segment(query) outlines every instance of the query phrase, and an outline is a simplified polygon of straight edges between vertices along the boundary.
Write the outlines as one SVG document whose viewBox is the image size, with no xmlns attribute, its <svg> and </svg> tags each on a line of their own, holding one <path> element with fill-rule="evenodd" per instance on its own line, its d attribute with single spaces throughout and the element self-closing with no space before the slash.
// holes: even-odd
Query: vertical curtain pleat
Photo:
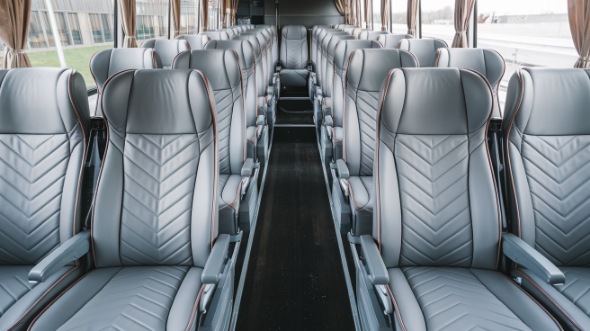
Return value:
<svg viewBox="0 0 590 331">
<path fill-rule="evenodd" d="M 409 34 L 415 37 L 416 37 L 416 34 L 418 10 L 419 0 L 408 0 L 407 5 L 407 24 L 408 30 L 407 34 Z"/>
<path fill-rule="evenodd" d="M 573 67 L 580 68 L 590 68 L 590 0 L 568 0 L 568 10 L 569 22 L 572 36 L 575 47 L 579 55 L 579 58 Z"/>
<path fill-rule="evenodd" d="M 201 17 L 201 25 L 199 29 L 200 33 L 208 30 L 208 23 L 209 15 L 208 11 L 209 5 L 209 0 L 200 0 L 201 10 L 200 9 Z"/>
<path fill-rule="evenodd" d="M 119 3 L 121 12 L 123 32 L 124 32 L 125 36 L 123 43 L 124 48 L 137 48 L 136 31 L 136 0 L 119 0 Z"/>
<path fill-rule="evenodd" d="M 455 0 L 454 23 L 455 28 L 456 32 L 452 43 L 452 47 L 461 48 L 468 48 L 468 42 L 466 32 L 470 22 L 470 18 L 474 7 L 475 0 Z"/>
<path fill-rule="evenodd" d="M 336 8 L 340 15 L 345 15 L 345 5 L 344 0 L 334 0 L 334 5 L 335 3 Z"/>
<path fill-rule="evenodd" d="M 0 2 L 0 39 L 7 45 L 4 61 L 4 68 L 9 69 L 23 67 L 30 67 L 31 63 L 24 49 L 27 43 L 31 9 L 31 0 L 13 0 L 9 1 L 5 0 Z"/>
<path fill-rule="evenodd" d="M 392 0 L 381 0 L 381 4 L 380 9 L 381 7 L 381 14 L 380 12 L 381 18 L 381 22 L 382 26 L 381 30 L 383 31 L 387 31 L 389 26 L 389 22 L 390 14 L 389 16 L 390 10 L 390 1 Z"/>
<path fill-rule="evenodd" d="M 362 17 L 361 4 L 361 0 L 355 0 L 356 12 L 356 21 L 355 25 L 362 27 Z"/>
<path fill-rule="evenodd" d="M 239 0 L 230 0 L 231 2 L 231 25 L 236 25 L 237 17 L 237 10 L 239 2 Z"/>
<path fill-rule="evenodd" d="M 181 0 L 170 0 L 171 2 L 172 11 L 174 28 L 174 32 L 173 37 L 177 37 L 180 33 L 181 23 Z"/>
<path fill-rule="evenodd" d="M 364 4 L 365 8 L 364 13 L 364 17 L 366 25 L 366 29 L 373 30 L 373 4 L 372 0 L 364 0 Z"/>
</svg>

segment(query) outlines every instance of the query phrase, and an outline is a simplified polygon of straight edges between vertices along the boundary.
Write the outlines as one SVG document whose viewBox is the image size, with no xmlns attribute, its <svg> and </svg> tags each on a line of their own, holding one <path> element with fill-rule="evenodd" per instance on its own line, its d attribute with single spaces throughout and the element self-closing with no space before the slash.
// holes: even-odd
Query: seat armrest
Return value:
<svg viewBox="0 0 590 331">
<path fill-rule="evenodd" d="M 280 72 L 282 70 L 282 66 L 281 64 L 277 64 L 276 67 L 275 73 L 276 72 Z"/>
<path fill-rule="evenodd" d="M 247 158 L 242 166 L 241 173 L 242 180 L 241 196 L 243 197 L 246 193 L 251 180 L 251 178 L 254 174 L 255 170 L 259 167 L 259 163 L 255 162 L 252 158 Z"/>
<path fill-rule="evenodd" d="M 224 267 L 226 260 L 228 256 L 230 240 L 230 236 L 227 234 L 222 234 L 218 236 L 218 237 L 211 251 L 204 268 L 203 272 L 201 276 L 203 284 L 216 284 L 219 280 L 223 272 Z"/>
<path fill-rule="evenodd" d="M 313 85 L 317 85 L 316 73 L 314 72 L 310 72 L 310 78 Z"/>
<path fill-rule="evenodd" d="M 348 179 L 350 176 L 349 170 L 346 163 L 343 159 L 340 159 L 336 160 L 336 168 L 337 174 L 339 179 Z"/>
<path fill-rule="evenodd" d="M 386 267 L 380 254 L 377 246 L 371 235 L 362 235 L 360 238 L 360 242 L 362 251 L 368 270 L 369 279 L 371 280 L 374 285 L 387 285 L 389 282 L 389 276 Z"/>
<path fill-rule="evenodd" d="M 256 121 L 256 125 L 259 126 L 264 126 L 266 124 L 265 117 L 264 115 L 258 115 Z"/>
<path fill-rule="evenodd" d="M 565 282 L 565 276 L 562 271 L 544 256 L 516 235 L 509 233 L 504 233 L 502 237 L 502 247 L 504 255 L 514 262 L 526 268 L 550 284 L 561 284 Z"/>
<path fill-rule="evenodd" d="M 323 97 L 322 107 L 322 111 L 324 115 L 324 116 L 331 115 L 332 115 L 332 98 L 330 97 L 325 97 L 324 99 Z"/>
<path fill-rule="evenodd" d="M 332 127 L 333 125 L 333 119 L 331 115 L 325 115 L 324 118 L 324 126 L 327 126 Z"/>
<path fill-rule="evenodd" d="M 317 86 L 315 91 L 316 95 L 315 97 L 320 103 L 321 104 L 323 100 L 323 92 L 321 87 Z"/>
<path fill-rule="evenodd" d="M 90 244 L 90 231 L 84 231 L 77 234 L 60 245 L 31 269 L 28 276 L 29 282 L 36 283 L 44 281 L 56 271 L 67 264 L 80 258 L 89 252 Z"/>
</svg>

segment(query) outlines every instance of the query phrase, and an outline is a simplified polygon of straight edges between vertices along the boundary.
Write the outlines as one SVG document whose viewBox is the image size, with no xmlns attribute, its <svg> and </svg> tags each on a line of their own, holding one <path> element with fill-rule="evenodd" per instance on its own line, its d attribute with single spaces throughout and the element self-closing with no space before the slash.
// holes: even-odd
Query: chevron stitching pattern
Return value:
<svg viewBox="0 0 590 331">
<path fill-rule="evenodd" d="M 163 135 L 127 134 L 124 155 L 124 188 L 120 246 L 121 261 L 125 265 L 144 265 L 159 264 L 182 265 L 191 263 L 190 227 L 193 196 L 199 156 L 199 147 L 197 134 Z"/>
<path fill-rule="evenodd" d="M 415 265 L 438 265 L 467 267 L 471 265 L 472 251 L 472 235 L 468 188 L 468 140 L 466 136 L 420 136 L 398 135 L 396 141 L 396 160 L 399 182 L 402 213 L 402 233 L 401 264 L 406 266 Z"/>
<path fill-rule="evenodd" d="M 305 45 L 306 41 L 301 39 L 297 39 L 289 40 L 285 40 L 286 46 L 286 62 L 285 67 L 288 69 L 300 69 L 305 68 L 307 62 L 307 58 L 304 58 L 303 47 L 308 47 Z"/>
<path fill-rule="evenodd" d="M 522 155 L 533 204 L 535 223 L 535 247 L 553 262 L 559 265 L 586 266 L 590 265 L 590 211 L 590 136 L 523 136 Z"/>
<path fill-rule="evenodd" d="M 376 121 L 379 102 L 380 92 L 368 92 L 358 90 L 356 97 L 356 106 L 360 129 L 361 155 L 361 162 L 360 175 L 365 176 L 372 176 L 373 172 L 373 168 L 376 133 Z"/>
<path fill-rule="evenodd" d="M 4 315 L 9 308 L 18 300 L 31 290 L 34 286 L 28 282 L 28 274 L 30 270 L 30 267 L 12 267 L 7 270 L 3 270 L 0 266 L 0 318 Z"/>
<path fill-rule="evenodd" d="M 590 315 L 590 270 L 587 268 L 564 267 L 560 268 L 565 275 L 566 279 L 566 283 L 562 285 L 555 285 L 556 288 L 564 295 L 580 308 L 586 315 Z"/>
<path fill-rule="evenodd" d="M 59 224 L 62 192 L 70 154 L 70 144 L 67 134 L 55 135 L 11 135 L 0 135 L 0 171 L 0 264 L 34 264 L 56 246 L 59 242 Z"/>
<path fill-rule="evenodd" d="M 90 301 L 62 326 L 58 330 L 62 331 L 87 329 L 100 330 L 165 330 L 171 306 L 184 277 L 188 271 L 188 267 L 138 267 L 136 268 L 122 268 Z"/>
<path fill-rule="evenodd" d="M 239 95 L 234 96 L 234 92 L 230 89 L 225 89 L 223 90 L 218 90 L 214 91 L 214 96 L 216 107 L 216 114 L 219 142 L 219 161 L 220 173 L 231 173 L 230 156 L 230 148 L 231 126 L 234 103 L 238 101 Z"/>
<path fill-rule="evenodd" d="M 439 268 L 418 267 L 414 268 L 404 268 L 403 271 L 417 299 L 426 321 L 428 330 L 432 331 L 457 330 L 531 330 L 521 320 L 486 288 L 468 269 L 452 268 Z"/>
</svg>

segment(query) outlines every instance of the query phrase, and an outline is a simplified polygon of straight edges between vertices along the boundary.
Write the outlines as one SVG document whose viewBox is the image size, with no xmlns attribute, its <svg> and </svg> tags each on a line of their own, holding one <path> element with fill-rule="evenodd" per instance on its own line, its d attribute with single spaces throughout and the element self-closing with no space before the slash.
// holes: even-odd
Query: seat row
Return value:
<svg viewBox="0 0 590 331">
<path fill-rule="evenodd" d="M 496 98 L 484 75 L 474 70 L 453 68 L 395 68 L 388 71 L 381 96 L 376 97 L 375 136 L 370 153 L 353 156 L 362 160 L 357 166 L 348 162 L 337 166 L 340 183 L 352 186 L 352 166 L 370 171 L 365 159 L 375 160 L 372 169 L 375 178 L 364 183 L 368 195 L 374 197 L 372 229 L 355 240 L 353 254 L 356 266 L 356 298 L 363 330 L 458 330 L 477 329 L 500 330 L 590 330 L 590 243 L 587 239 L 590 234 L 590 180 L 589 154 L 590 114 L 587 106 L 590 101 L 590 71 L 581 69 L 525 68 L 514 74 L 510 80 L 499 141 L 488 139 Z M 502 151 L 502 170 L 498 172 L 494 166 L 494 148 Z M 373 50 L 362 50 L 365 61 Z M 358 100 L 372 102 L 369 96 L 359 96 Z M 349 198 L 357 203 L 360 199 L 356 193 Z M 349 72 L 357 60 L 355 55 L 351 60 Z M 364 124 L 370 119 L 367 115 L 360 119 Z M 361 78 L 358 85 L 371 84 Z M 372 70 L 362 73 L 370 77 Z"/>
<path fill-rule="evenodd" d="M 0 214 L 0 330 L 152 329 L 163 330 L 227 329 L 233 300 L 234 270 L 238 247 L 219 218 L 223 211 L 220 207 L 226 197 L 222 182 L 235 180 L 223 170 L 238 167 L 237 190 L 246 186 L 253 162 L 243 162 L 245 149 L 233 128 L 228 131 L 225 114 L 229 113 L 230 122 L 242 122 L 241 112 L 231 107 L 216 110 L 216 87 L 227 83 L 227 98 L 231 100 L 240 95 L 239 68 L 235 54 L 228 50 L 199 51 L 212 65 L 225 57 L 229 78 L 221 83 L 219 74 L 207 78 L 198 70 L 127 70 L 114 74 L 103 87 L 102 107 L 107 128 L 106 146 L 94 199 L 91 219 L 85 222 L 84 197 L 91 171 L 85 163 L 92 152 L 90 118 L 85 82 L 80 74 L 70 69 L 46 68 L 0 70 Z M 192 53 L 184 52 L 181 60 L 190 62 Z"/>
</svg>

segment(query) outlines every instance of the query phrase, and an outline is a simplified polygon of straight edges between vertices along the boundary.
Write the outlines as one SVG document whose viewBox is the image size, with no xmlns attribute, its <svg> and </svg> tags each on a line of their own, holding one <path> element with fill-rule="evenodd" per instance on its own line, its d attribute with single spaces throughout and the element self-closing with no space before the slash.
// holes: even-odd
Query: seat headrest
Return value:
<svg viewBox="0 0 590 331">
<path fill-rule="evenodd" d="M 214 113 L 212 97 L 206 79 L 202 73 L 196 70 L 129 70 L 117 74 L 110 79 L 105 86 L 103 101 L 103 112 L 110 125 L 116 130 L 120 132 L 148 134 L 191 134 L 204 132 L 212 125 Z"/>
<path fill-rule="evenodd" d="M 420 67 L 431 67 L 435 65 L 436 56 L 438 48 L 444 48 L 448 47 L 445 41 L 440 39 L 402 39 L 399 43 L 399 48 L 411 52 L 418 58 Z"/>
<path fill-rule="evenodd" d="M 99 88 L 100 91 L 108 78 L 117 73 L 124 70 L 135 69 L 153 69 L 162 67 L 160 58 L 153 48 L 116 48 L 114 49 L 108 49 L 97 52 L 90 60 L 90 68 Z"/>
<path fill-rule="evenodd" d="M 322 51 L 326 52 L 328 50 L 331 40 L 339 36 L 349 36 L 347 33 L 340 31 L 336 32 L 331 32 L 327 34 L 326 35 L 322 40 L 321 46 L 322 50 Z"/>
<path fill-rule="evenodd" d="M 558 135 L 590 135 L 590 70 L 573 68 L 523 68 L 515 73 L 510 79 L 505 106 L 504 125 L 515 125 L 524 134 L 545 136 Z"/>
<path fill-rule="evenodd" d="M 61 68 L 21 68 L 23 69 L 0 70 L 0 122 L 0 134 L 69 134 L 75 126 L 81 123 L 85 126 L 89 123 L 89 109 L 86 92 L 86 85 L 81 74 L 74 70 Z"/>
<path fill-rule="evenodd" d="M 212 89 L 216 91 L 219 90 L 235 88 L 239 86 L 241 82 L 241 73 L 239 65 L 239 58 L 235 51 L 228 49 L 212 49 L 208 50 L 198 50 L 183 52 L 177 58 L 174 64 L 174 69 L 193 69 L 201 71 L 207 78 Z"/>
<path fill-rule="evenodd" d="M 250 42 L 250 43 L 253 48 L 255 56 L 258 60 L 260 58 L 262 50 L 258 38 L 257 39 L 255 35 L 247 35 L 241 34 L 233 38 L 233 40 L 242 40 Z"/>
<path fill-rule="evenodd" d="M 358 90 L 377 92 L 381 90 L 388 71 L 392 68 L 411 67 L 417 67 L 417 62 L 413 55 L 409 52 L 395 49 L 358 49 L 350 56 L 350 63 L 346 75 L 347 84 Z"/>
<path fill-rule="evenodd" d="M 382 35 L 386 35 L 390 33 L 386 31 L 378 31 L 364 30 L 366 31 L 362 31 L 359 35 L 359 39 L 362 40 L 376 40 Z"/>
<path fill-rule="evenodd" d="M 233 50 L 238 54 L 240 61 L 240 65 L 243 71 L 253 71 L 255 62 L 255 57 L 254 50 L 250 42 L 246 40 L 233 40 L 213 40 L 206 45 L 205 49 L 229 49 Z"/>
<path fill-rule="evenodd" d="M 195 50 L 199 49 L 203 49 L 207 42 L 211 40 L 209 36 L 205 35 L 181 35 L 176 38 L 177 39 L 182 40 L 186 40 L 189 44 L 190 48 Z"/>
<path fill-rule="evenodd" d="M 337 46 L 341 41 L 350 40 L 355 40 L 353 36 L 347 34 L 345 35 L 337 35 L 333 37 L 327 47 L 327 55 L 328 59 L 333 61 L 333 59 L 335 55 L 335 50 Z"/>
<path fill-rule="evenodd" d="M 305 27 L 300 25 L 287 25 L 283 27 L 281 31 L 281 35 L 283 40 L 299 40 L 306 39 L 307 37 L 307 31 Z"/>
<path fill-rule="evenodd" d="M 476 131 L 488 123 L 492 110 L 492 92 L 487 80 L 480 74 L 470 69 L 444 68 L 404 68 L 391 70 L 386 80 L 380 113 L 382 126 L 393 133 L 415 135 L 465 135 Z"/>
<path fill-rule="evenodd" d="M 144 42 L 141 46 L 141 48 L 153 48 L 159 56 L 163 66 L 168 67 L 172 66 L 174 59 L 179 53 L 185 51 L 190 50 L 189 44 L 187 40 L 179 39 L 172 40 L 162 39 L 151 39 Z"/>
<path fill-rule="evenodd" d="M 402 39 L 411 39 L 415 38 L 411 35 L 409 34 L 383 34 L 379 36 L 377 40 L 381 44 L 383 48 L 399 48 L 399 44 Z"/>
<path fill-rule="evenodd" d="M 437 56 L 437 67 L 456 67 L 460 69 L 472 69 L 484 75 L 488 80 L 493 89 L 497 86 L 504 75 L 505 67 L 505 63 L 503 58 L 497 51 L 489 49 L 471 48 L 439 48 Z"/>
<path fill-rule="evenodd" d="M 347 69 L 349 62 L 350 57 L 354 51 L 358 49 L 371 48 L 381 48 L 381 46 L 378 42 L 374 41 L 366 40 L 356 40 L 344 40 L 336 45 L 334 52 L 334 65 L 337 70 L 342 71 Z"/>
</svg>

